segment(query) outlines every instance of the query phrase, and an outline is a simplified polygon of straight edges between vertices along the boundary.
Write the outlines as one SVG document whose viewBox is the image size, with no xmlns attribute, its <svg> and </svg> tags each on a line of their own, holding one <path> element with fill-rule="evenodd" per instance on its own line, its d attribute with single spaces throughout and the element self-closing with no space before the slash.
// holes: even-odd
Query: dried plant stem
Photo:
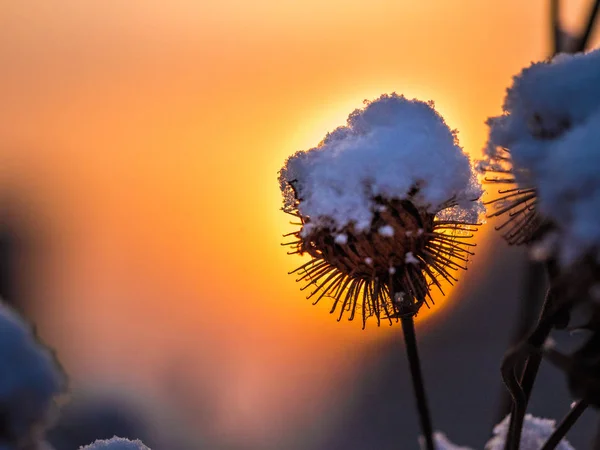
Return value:
<svg viewBox="0 0 600 450">
<path fill-rule="evenodd" d="M 577 48 L 574 50 L 577 52 L 581 52 L 585 50 L 589 43 L 590 38 L 592 34 L 597 16 L 600 9 L 600 0 L 596 0 L 592 5 L 582 35 L 580 36 Z"/>
<path fill-rule="evenodd" d="M 541 450 L 551 450 L 555 449 L 563 438 L 587 408 L 590 405 L 584 400 L 579 400 L 564 418 L 557 428 L 552 434 L 544 445 Z"/>
<path fill-rule="evenodd" d="M 562 47 L 562 28 L 560 22 L 560 0 L 550 0 L 550 18 L 552 35 L 551 35 L 553 46 L 552 56 L 556 55 L 561 51 Z"/>
<path fill-rule="evenodd" d="M 545 278 L 545 270 L 542 264 L 531 262 L 527 262 L 527 269 L 520 307 L 520 311 L 518 315 L 519 321 L 515 329 L 514 334 L 511 340 L 511 346 L 517 345 L 529 336 L 530 331 L 535 325 L 539 318 L 540 311 L 545 298 L 544 290 Z M 494 424 L 501 422 L 511 411 L 513 400 L 505 386 L 502 386 L 500 398 L 500 404 Z M 517 373 L 520 378 L 527 360 L 523 359 L 516 362 L 514 368 L 511 368 L 514 380 L 518 382 Z"/>
<path fill-rule="evenodd" d="M 503 377 L 513 399 L 509 429 L 505 449 L 510 450 L 518 450 L 520 442 L 522 429 L 527 406 L 542 359 L 541 348 L 548 337 L 554 325 L 555 321 L 552 312 L 553 295 L 552 282 L 556 276 L 556 269 L 553 263 L 549 261 L 547 269 L 551 287 L 548 289 L 537 326 L 527 339 L 526 345 L 520 344 L 507 355 L 503 364 Z M 527 361 L 521 377 L 517 377 L 515 370 L 523 353 L 528 353 Z"/>
<path fill-rule="evenodd" d="M 543 354 L 540 350 L 551 332 L 553 325 L 553 321 L 548 320 L 548 314 L 552 300 L 552 288 L 549 288 L 542 308 L 540 320 L 536 329 L 532 334 L 528 341 L 531 346 L 537 350 L 530 355 L 525 365 L 521 378 L 521 386 L 524 392 L 527 401 L 529 401 L 533 387 L 542 359 Z"/>
<path fill-rule="evenodd" d="M 554 321 L 548 315 L 552 297 L 552 289 L 550 288 L 547 294 L 542 311 L 540 320 L 537 327 L 529 337 L 525 347 L 518 346 L 529 354 L 520 380 L 516 382 L 517 387 L 507 383 L 507 385 L 513 397 L 513 404 L 507 441 L 506 442 L 506 450 L 518 450 L 519 446 L 524 419 L 526 412 L 527 406 L 542 359 L 542 355 L 541 348 L 551 332 Z M 517 351 L 514 355 L 517 362 L 521 352 Z"/>
<path fill-rule="evenodd" d="M 402 328 L 411 375 L 420 423 L 422 433 L 424 437 L 427 450 L 434 450 L 433 433 L 431 418 L 428 406 L 417 346 L 416 336 L 413 316 L 401 317 Z"/>
</svg>

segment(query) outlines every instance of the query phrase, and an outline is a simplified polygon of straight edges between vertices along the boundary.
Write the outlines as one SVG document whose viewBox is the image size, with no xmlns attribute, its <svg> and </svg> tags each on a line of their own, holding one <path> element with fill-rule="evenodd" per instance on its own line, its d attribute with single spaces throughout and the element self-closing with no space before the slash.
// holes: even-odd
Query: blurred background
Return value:
<svg viewBox="0 0 600 450">
<path fill-rule="evenodd" d="M 289 154 L 314 146 L 364 101 L 392 91 L 432 101 L 475 159 L 486 141 L 485 118 L 500 113 L 505 90 L 519 69 L 552 53 L 548 1 L 504 1 L 304 0 L 140 1 L 19 0 L 1 2 L 0 16 L 0 294 L 32 318 L 45 342 L 55 348 L 71 379 L 72 398 L 52 437 L 58 450 L 74 449 L 96 438 L 120 434 L 144 439 L 154 450 L 235 449 L 416 449 L 419 434 L 399 327 L 369 325 L 363 332 L 359 321 L 337 323 L 325 304 L 313 307 L 287 272 L 302 264 L 301 257 L 287 255 L 280 236 L 294 229 L 282 212 L 277 173 Z M 487 223 L 478 235 L 478 252 L 456 288 L 418 318 L 417 329 L 435 425 L 457 443 L 482 448 L 497 420 L 501 389 L 499 364 L 515 327 L 527 266 L 524 250 L 507 248 Z M 530 408 L 536 415 L 561 418 L 571 403 L 561 373 L 545 365 Z M 594 413 L 588 412 L 568 436 L 574 445 L 586 448 L 596 427 Z M 587 13 L 590 1 L 570 1 L 561 12 L 566 28 L 577 27 Z"/>
</svg>

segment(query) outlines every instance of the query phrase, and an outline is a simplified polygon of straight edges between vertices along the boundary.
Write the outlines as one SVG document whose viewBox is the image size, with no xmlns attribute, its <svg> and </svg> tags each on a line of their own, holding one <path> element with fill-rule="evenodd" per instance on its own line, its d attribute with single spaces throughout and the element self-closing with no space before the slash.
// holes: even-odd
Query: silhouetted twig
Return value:
<svg viewBox="0 0 600 450">
<path fill-rule="evenodd" d="M 571 409 L 544 445 L 541 450 L 553 450 L 561 441 L 565 437 L 567 433 L 587 408 L 590 405 L 584 400 L 579 400 Z"/>
<path fill-rule="evenodd" d="M 584 51 L 587 47 L 589 43 L 590 38 L 594 29 L 595 23 L 600 7 L 600 0 L 596 0 L 593 4 L 589 13 L 583 33 L 579 38 L 577 47 L 575 49 L 576 52 L 580 52 Z"/>
<path fill-rule="evenodd" d="M 427 450 L 434 450 L 433 435 L 433 429 L 426 396 L 418 351 L 413 316 L 401 317 L 402 327 L 407 354 L 417 406 L 421 429 L 423 433 Z"/>
</svg>

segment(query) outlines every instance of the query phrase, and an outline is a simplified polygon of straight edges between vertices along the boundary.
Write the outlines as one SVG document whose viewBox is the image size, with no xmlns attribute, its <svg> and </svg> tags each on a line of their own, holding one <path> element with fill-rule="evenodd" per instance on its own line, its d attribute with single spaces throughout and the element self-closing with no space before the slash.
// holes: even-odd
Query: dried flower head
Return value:
<svg viewBox="0 0 600 450">
<path fill-rule="evenodd" d="M 291 253 L 308 254 L 313 258 L 294 271 L 307 288 L 314 287 L 308 297 L 317 302 L 325 297 L 333 298 L 332 313 L 339 308 L 339 321 L 346 312 L 351 321 L 357 313 L 362 315 L 364 326 L 368 317 L 375 316 L 377 321 L 415 315 L 421 306 L 431 298 L 430 289 L 433 284 L 441 289 L 440 279 L 455 282 L 452 270 L 464 269 L 474 244 L 468 242 L 483 207 L 477 200 L 482 193 L 468 158 L 458 145 L 456 132 L 450 130 L 431 102 L 427 103 L 392 94 L 385 95 L 350 114 L 347 125 L 334 130 L 315 148 L 297 153 L 288 159 L 280 174 L 280 182 L 284 197 L 284 210 L 297 218 L 300 229 L 290 234 L 294 239 L 286 244 L 294 247 Z"/>
<path fill-rule="evenodd" d="M 600 50 L 585 54 L 559 55 L 552 60 L 533 64 L 514 77 L 512 86 L 508 89 L 503 108 L 503 115 L 488 119 L 487 123 L 490 129 L 488 142 L 485 149 L 486 159 L 480 163 L 480 170 L 486 174 L 486 182 L 507 185 L 507 189 L 499 191 L 500 196 L 489 203 L 496 209 L 487 217 L 504 216 L 509 218 L 497 228 L 503 230 L 505 239 L 511 244 L 523 244 L 528 243 L 544 234 L 550 222 L 539 207 L 540 175 L 555 143 L 588 120 L 600 106 Z"/>
</svg>

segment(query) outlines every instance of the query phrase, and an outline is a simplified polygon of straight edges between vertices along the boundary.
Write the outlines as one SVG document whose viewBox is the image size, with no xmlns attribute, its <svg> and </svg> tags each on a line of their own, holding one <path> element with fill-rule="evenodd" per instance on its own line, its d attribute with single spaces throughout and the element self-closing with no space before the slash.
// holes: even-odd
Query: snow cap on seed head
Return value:
<svg viewBox="0 0 600 450">
<path fill-rule="evenodd" d="M 400 200 L 409 199 L 418 208 L 436 214 L 451 200 L 458 205 L 445 211 L 446 219 L 453 218 L 476 222 L 483 206 L 477 200 L 481 194 L 481 189 L 472 170 L 469 159 L 458 144 L 457 133 L 449 128 L 442 117 L 435 111 L 433 102 L 412 101 L 394 93 L 365 103 L 365 107 L 350 114 L 346 124 L 329 133 L 317 147 L 297 153 L 289 158 L 280 173 L 280 183 L 284 197 L 284 211 L 297 210 L 301 216 L 310 218 L 310 226 L 340 230 L 351 224 L 357 232 L 369 229 L 376 208 L 375 197 Z"/>
</svg>

